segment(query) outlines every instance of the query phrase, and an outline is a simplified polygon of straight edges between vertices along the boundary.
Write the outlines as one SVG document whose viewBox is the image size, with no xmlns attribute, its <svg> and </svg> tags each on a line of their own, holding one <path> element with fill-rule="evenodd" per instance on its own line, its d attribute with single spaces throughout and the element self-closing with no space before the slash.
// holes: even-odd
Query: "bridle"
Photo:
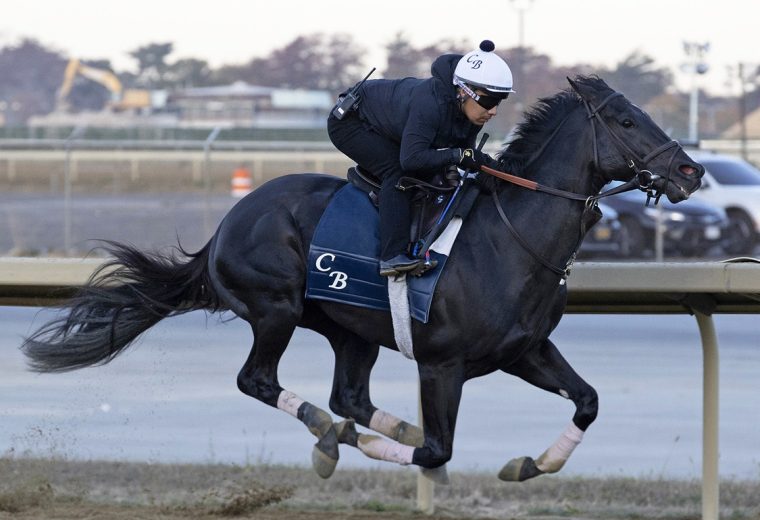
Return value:
<svg viewBox="0 0 760 520">
<path fill-rule="evenodd" d="M 600 114 L 608 103 L 622 94 L 614 91 L 606 97 L 596 106 L 584 97 L 571 81 L 572 87 L 581 99 L 586 110 L 587 120 L 591 123 L 594 167 L 599 172 L 599 159 L 597 123 L 606 130 L 617 150 L 635 174 L 631 180 L 605 192 L 593 195 L 585 195 L 552 187 L 486 166 L 481 166 L 481 171 L 521 187 L 572 200 L 583 201 L 585 205 L 584 214 L 581 218 L 579 239 L 570 258 L 564 268 L 553 265 L 542 257 L 516 230 L 506 215 L 495 191 L 491 194 L 500 217 L 516 240 L 541 264 L 556 274 L 561 275 L 560 285 L 564 283 L 576 258 L 577 253 L 586 231 L 585 214 L 596 209 L 599 199 L 623 192 L 639 189 L 647 193 L 647 205 L 654 196 L 656 206 L 670 180 L 670 173 L 672 164 L 682 147 L 677 141 L 671 140 L 659 146 L 642 157 L 629 146 L 621 137 L 616 134 Z M 652 160 L 673 148 L 668 164 L 665 181 L 659 188 L 655 187 L 655 181 L 663 177 L 653 173 L 647 166 Z M 544 143 L 527 162 L 524 167 L 528 166 L 540 156 L 573 112 L 567 114 Z"/>
<path fill-rule="evenodd" d="M 629 167 L 635 172 L 635 179 L 639 184 L 638 188 L 647 192 L 647 206 L 651 197 L 655 196 L 655 205 L 657 205 L 664 189 L 670 181 L 670 173 L 672 164 L 677 154 L 683 149 L 677 141 L 671 140 L 661 145 L 642 157 L 629 146 L 620 136 L 613 132 L 608 123 L 601 117 L 600 112 L 610 101 L 623 95 L 619 92 L 612 92 L 595 107 L 573 87 L 585 106 L 592 130 L 592 137 L 595 169 L 599 170 L 599 158 L 596 123 L 606 130 Z M 665 181 L 659 189 L 654 189 L 654 182 L 659 176 L 651 172 L 647 167 L 652 160 L 672 148 L 673 151 L 668 162 Z"/>
</svg>

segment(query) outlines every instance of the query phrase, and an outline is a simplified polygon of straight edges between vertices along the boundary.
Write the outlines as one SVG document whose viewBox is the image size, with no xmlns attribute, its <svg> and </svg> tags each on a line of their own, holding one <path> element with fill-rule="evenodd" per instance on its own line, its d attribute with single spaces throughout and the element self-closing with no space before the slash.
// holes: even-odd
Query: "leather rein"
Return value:
<svg viewBox="0 0 760 520">
<path fill-rule="evenodd" d="M 481 166 L 481 171 L 505 181 L 530 190 L 577 201 L 583 201 L 585 205 L 584 213 L 595 209 L 600 199 L 623 192 L 639 189 L 647 193 L 647 206 L 652 196 L 657 204 L 664 188 L 670 181 L 670 168 L 677 154 L 682 148 L 676 140 L 670 140 L 642 157 L 632 150 L 624 140 L 613 132 L 609 125 L 601 118 L 600 111 L 613 99 L 623 94 L 616 92 L 611 93 L 595 107 L 579 93 L 571 83 L 584 104 L 591 127 L 595 168 L 599 170 L 599 158 L 596 122 L 607 131 L 616 147 L 635 174 L 633 178 L 620 186 L 595 195 L 586 195 L 547 186 L 531 180 L 486 166 Z M 585 219 L 581 218 L 580 233 L 577 244 L 564 268 L 553 265 L 542 257 L 519 233 L 510 222 L 503 209 L 497 195 L 494 190 L 492 197 L 500 217 L 512 235 L 531 256 L 552 272 L 561 276 L 560 285 L 565 283 L 586 231 L 585 226 Z M 669 149 L 674 149 L 669 160 L 665 182 L 661 188 L 654 188 L 654 181 L 661 178 L 646 168 L 649 162 Z M 535 161 L 543 152 L 570 116 L 569 113 L 559 124 L 541 147 L 526 164 L 526 167 Z"/>
</svg>

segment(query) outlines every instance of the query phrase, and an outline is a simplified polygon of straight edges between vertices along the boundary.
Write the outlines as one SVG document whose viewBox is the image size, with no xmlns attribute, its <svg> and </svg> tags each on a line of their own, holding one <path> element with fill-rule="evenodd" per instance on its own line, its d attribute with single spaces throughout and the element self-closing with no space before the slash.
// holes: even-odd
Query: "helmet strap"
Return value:
<svg viewBox="0 0 760 520">
<path fill-rule="evenodd" d="M 455 78 L 456 85 L 468 96 L 477 102 L 480 98 L 480 96 L 464 82 L 459 79 L 460 78 Z M 462 94 L 458 92 L 458 98 L 462 98 L 462 101 L 464 101 Z"/>
</svg>

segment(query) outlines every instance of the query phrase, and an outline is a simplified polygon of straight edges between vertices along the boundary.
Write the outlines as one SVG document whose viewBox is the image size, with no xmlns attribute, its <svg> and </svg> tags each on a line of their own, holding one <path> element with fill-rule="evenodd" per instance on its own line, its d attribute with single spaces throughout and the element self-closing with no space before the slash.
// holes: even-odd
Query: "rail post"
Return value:
<svg viewBox="0 0 760 520">
<path fill-rule="evenodd" d="M 204 185 L 204 216 L 203 220 L 204 226 L 204 232 L 206 236 L 210 236 L 213 231 L 210 219 L 210 198 L 212 187 L 212 182 L 210 158 L 211 149 L 214 142 L 217 138 L 222 129 L 217 126 L 212 130 L 204 141 L 203 146 L 204 159 L 203 163 Z"/>
<path fill-rule="evenodd" d="M 719 520 L 719 475 L 718 471 L 719 417 L 719 363 L 717 339 L 712 317 L 695 311 L 695 315 L 699 327 L 703 350 L 703 470 L 702 493 L 702 520 Z"/>
<path fill-rule="evenodd" d="M 73 142 L 83 135 L 86 130 L 87 126 L 76 126 L 65 140 L 64 184 L 64 250 L 65 254 L 69 254 L 71 250 L 71 230 L 72 226 L 71 221 L 71 155 Z"/>
<path fill-rule="evenodd" d="M 435 509 L 434 500 L 434 493 L 435 485 L 433 481 L 427 477 L 418 468 L 417 485 L 417 510 L 427 515 L 432 515 Z M 422 407 L 421 398 L 421 388 L 418 380 L 418 423 L 420 428 L 424 428 Z"/>
</svg>

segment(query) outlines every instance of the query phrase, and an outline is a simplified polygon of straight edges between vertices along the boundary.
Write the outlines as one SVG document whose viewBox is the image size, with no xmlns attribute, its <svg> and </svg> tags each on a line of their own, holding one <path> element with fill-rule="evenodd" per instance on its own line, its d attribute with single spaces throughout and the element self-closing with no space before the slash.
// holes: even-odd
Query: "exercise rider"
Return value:
<svg viewBox="0 0 760 520">
<path fill-rule="evenodd" d="M 385 79 L 368 80 L 341 94 L 338 104 L 328 118 L 328 132 L 331 140 L 338 149 L 362 167 L 381 179 L 380 206 L 381 276 L 390 276 L 415 270 L 424 260 L 409 257 L 410 201 L 408 195 L 394 187 L 402 176 L 420 177 L 439 172 L 451 165 L 475 171 L 493 159 L 475 148 L 476 137 L 483 125 L 496 115 L 498 104 L 513 91 L 513 78 L 508 64 L 494 52 L 492 41 L 484 40 L 478 49 L 464 55 L 446 54 L 438 57 L 431 66 L 432 77 L 427 79 L 408 78 L 391 80 Z M 347 93 L 356 96 L 356 102 L 345 103 Z"/>
</svg>

